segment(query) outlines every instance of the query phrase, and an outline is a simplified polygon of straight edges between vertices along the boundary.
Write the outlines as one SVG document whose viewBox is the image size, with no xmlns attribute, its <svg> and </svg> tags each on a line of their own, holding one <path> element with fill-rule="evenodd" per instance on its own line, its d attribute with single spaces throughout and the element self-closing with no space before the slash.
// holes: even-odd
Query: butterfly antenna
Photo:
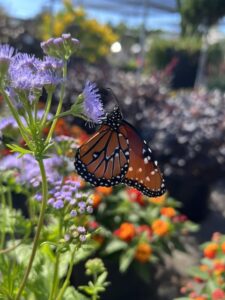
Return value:
<svg viewBox="0 0 225 300">
<path fill-rule="evenodd" d="M 114 99 L 118 107 L 119 107 L 119 102 L 117 97 L 114 93 L 111 88 L 106 88 L 106 90 L 110 92 Z"/>
<path fill-rule="evenodd" d="M 110 92 L 110 93 L 113 97 L 113 99 L 116 103 L 115 109 L 118 108 L 119 109 L 121 114 L 122 114 L 119 103 L 117 96 L 115 95 L 111 88 L 106 88 L 106 90 Z"/>
</svg>

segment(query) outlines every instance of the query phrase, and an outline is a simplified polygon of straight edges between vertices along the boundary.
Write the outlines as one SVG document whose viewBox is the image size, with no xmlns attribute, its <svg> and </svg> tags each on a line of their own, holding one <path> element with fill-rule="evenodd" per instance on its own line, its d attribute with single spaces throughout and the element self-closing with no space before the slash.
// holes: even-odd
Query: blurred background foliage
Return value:
<svg viewBox="0 0 225 300">
<path fill-rule="evenodd" d="M 109 54 L 112 43 L 116 41 L 118 37 L 114 32 L 110 26 L 106 25 L 100 24 L 97 20 L 88 18 L 84 10 L 80 7 L 74 7 L 70 1 L 64 1 L 64 8 L 58 12 L 54 16 L 49 12 L 42 12 L 38 17 L 37 37 L 41 39 L 41 40 L 45 40 L 51 37 L 55 37 L 59 36 L 64 32 L 69 32 L 77 38 L 82 41 L 78 55 L 82 58 L 89 62 L 95 62 L 100 59 L 105 57 Z"/>
</svg>

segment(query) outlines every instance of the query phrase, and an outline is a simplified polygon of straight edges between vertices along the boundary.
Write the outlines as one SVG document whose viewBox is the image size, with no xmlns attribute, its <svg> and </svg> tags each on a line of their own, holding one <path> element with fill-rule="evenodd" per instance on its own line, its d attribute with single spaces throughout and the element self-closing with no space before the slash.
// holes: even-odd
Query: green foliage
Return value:
<svg viewBox="0 0 225 300">
<path fill-rule="evenodd" d="M 161 39 L 158 38 L 153 40 L 149 51 L 147 54 L 147 60 L 151 67 L 156 70 L 163 69 L 175 58 L 184 58 L 190 62 L 190 64 L 197 63 L 199 54 L 201 50 L 201 38 L 194 36 L 192 37 L 184 37 L 177 39 L 173 40 Z M 224 48 L 221 43 L 215 43 L 217 44 L 210 45 L 208 49 L 207 58 L 207 64 L 210 69 L 215 69 L 218 73 L 218 68 L 221 63 L 223 59 L 223 54 Z"/>
<path fill-rule="evenodd" d="M 64 32 L 69 32 L 77 38 L 82 41 L 78 55 L 88 61 L 93 63 L 100 59 L 105 58 L 109 53 L 111 44 L 117 40 L 118 36 L 115 34 L 110 26 L 101 24 L 95 19 L 90 19 L 82 8 L 73 6 L 71 1 L 65 1 L 63 9 L 57 12 L 54 17 L 47 11 L 43 12 L 38 19 L 38 34 L 39 38 L 45 40 L 53 36 L 58 37 Z"/>
<path fill-rule="evenodd" d="M 79 287 L 80 290 L 91 296 L 93 300 L 95 300 L 100 299 L 99 294 L 105 291 L 106 287 L 110 284 L 106 280 L 108 273 L 106 270 L 104 265 L 101 259 L 97 258 L 93 259 L 91 259 L 87 261 L 85 265 L 86 269 L 86 274 L 93 277 L 93 280 L 88 282 L 88 285 L 82 286 Z"/>
<path fill-rule="evenodd" d="M 187 35 L 198 34 L 202 33 L 202 28 L 199 26 L 202 25 L 208 28 L 217 23 L 225 14 L 225 9 L 224 0 L 178 0 L 178 4 L 179 10 L 181 14 L 182 22 L 181 21 L 182 31 L 183 35 Z"/>
<path fill-rule="evenodd" d="M 149 51 L 147 54 L 147 59 L 151 67 L 156 70 L 165 68 L 171 61 L 174 57 L 179 57 L 177 56 L 181 54 L 186 56 L 190 60 L 199 53 L 201 46 L 201 42 L 199 38 L 193 37 L 189 37 L 191 38 L 182 38 L 173 40 L 161 39 L 158 38 L 153 40 Z"/>
</svg>

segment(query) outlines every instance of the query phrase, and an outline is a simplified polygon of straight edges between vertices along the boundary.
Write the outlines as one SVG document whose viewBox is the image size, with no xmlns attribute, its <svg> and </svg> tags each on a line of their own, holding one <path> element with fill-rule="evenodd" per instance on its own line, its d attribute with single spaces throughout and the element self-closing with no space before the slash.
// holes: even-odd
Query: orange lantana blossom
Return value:
<svg viewBox="0 0 225 300">
<path fill-rule="evenodd" d="M 113 233 L 122 240 L 129 242 L 133 239 L 136 234 L 135 226 L 131 223 L 127 223 L 122 223 L 119 228 Z"/>
<path fill-rule="evenodd" d="M 213 259 L 216 255 L 219 247 L 217 243 L 213 243 L 213 242 L 209 244 L 204 248 L 203 253 L 204 251 L 204 256 L 210 259 Z"/>
<path fill-rule="evenodd" d="M 148 262 L 150 257 L 152 253 L 152 249 L 150 245 L 147 243 L 143 242 L 139 244 L 138 244 L 135 255 L 135 259 L 140 262 L 143 263 L 144 263 Z"/>
<path fill-rule="evenodd" d="M 113 189 L 112 187 L 108 187 L 100 186 L 95 188 L 97 192 L 102 194 L 106 196 L 106 195 L 110 195 L 112 193 Z"/>
<path fill-rule="evenodd" d="M 169 218 L 171 218 L 175 216 L 176 214 L 176 210 L 172 207 L 163 207 L 163 209 L 162 207 L 160 211 L 161 213 L 161 214 Z"/>
<path fill-rule="evenodd" d="M 159 236 L 163 236 L 167 235 L 170 229 L 170 224 L 168 222 L 161 219 L 159 219 L 155 220 L 152 224 L 152 229 L 154 234 Z"/>
</svg>

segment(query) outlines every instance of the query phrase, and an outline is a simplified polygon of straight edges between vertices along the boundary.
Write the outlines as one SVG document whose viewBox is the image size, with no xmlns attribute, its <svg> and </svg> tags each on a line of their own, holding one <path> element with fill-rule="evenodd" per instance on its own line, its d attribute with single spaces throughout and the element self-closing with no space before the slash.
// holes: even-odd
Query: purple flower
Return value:
<svg viewBox="0 0 225 300">
<path fill-rule="evenodd" d="M 62 77 L 58 73 L 54 67 L 58 67 L 60 62 L 53 58 L 46 58 L 42 61 L 38 59 L 33 55 L 24 54 L 20 53 L 13 57 L 9 69 L 9 75 L 11 87 L 17 90 L 24 90 L 28 92 L 28 98 L 31 104 L 37 98 L 36 91 L 41 91 L 43 87 L 48 88 L 53 88 L 62 81 Z M 52 66 L 48 68 L 47 66 Z M 35 94 L 32 92 L 35 91 Z"/>
<path fill-rule="evenodd" d="M 78 226 L 77 229 L 78 232 L 81 233 L 86 233 L 86 231 L 85 227 L 81 226 Z"/>
<path fill-rule="evenodd" d="M 35 196 L 35 200 L 39 202 L 43 201 L 42 200 L 42 195 L 39 193 L 38 192 Z"/>
<path fill-rule="evenodd" d="M 84 235 L 80 235 L 79 238 L 81 242 L 85 242 L 86 240 L 86 236 Z"/>
<path fill-rule="evenodd" d="M 50 205 L 53 205 L 55 201 L 55 199 L 54 198 L 50 198 L 47 203 Z"/>
<path fill-rule="evenodd" d="M 55 38 L 50 38 L 50 39 L 46 41 L 41 43 L 41 48 L 43 49 L 44 53 L 50 56 L 56 57 L 61 59 L 66 60 L 77 50 L 77 45 L 78 47 L 79 41 L 76 39 L 72 38 L 70 34 L 65 34 L 64 32 L 61 37 Z"/>
<path fill-rule="evenodd" d="M 65 234 L 64 236 L 64 240 L 67 241 L 69 241 L 71 237 L 70 234 Z"/>
<path fill-rule="evenodd" d="M 17 53 L 13 58 L 11 62 L 11 64 L 10 68 L 16 69 L 27 68 L 31 69 L 32 70 L 36 71 L 40 63 L 40 60 L 38 59 L 33 55 L 32 55 L 25 53 Z"/>
<path fill-rule="evenodd" d="M 62 69 L 63 65 L 63 61 L 54 57 L 49 56 L 45 56 L 43 60 L 40 65 L 40 68 L 44 70 L 49 69 L 53 71 L 54 71 Z"/>
<path fill-rule="evenodd" d="M 86 207 L 86 203 L 83 201 L 82 201 L 78 202 L 79 209 L 80 208 L 85 208 Z"/>
<path fill-rule="evenodd" d="M 69 33 L 64 33 L 63 32 L 62 37 L 64 40 L 69 39 L 71 38 L 71 34 Z"/>
<path fill-rule="evenodd" d="M 42 83 L 42 79 L 38 76 L 38 74 L 34 72 L 34 71 L 27 67 L 22 67 L 20 68 L 11 68 L 9 69 L 10 81 L 11 87 L 17 90 L 24 90 L 30 92 L 28 91 L 35 90 L 41 90 L 43 85 Z"/>
<path fill-rule="evenodd" d="M 18 128 L 18 125 L 14 118 L 11 115 L 10 117 L 4 118 L 0 120 L 0 130 L 3 130 L 7 128 L 8 129 L 9 127 L 14 128 Z"/>
<path fill-rule="evenodd" d="M 7 44 L 0 44 L 0 63 L 3 60 L 8 60 L 10 62 L 11 59 L 14 53 L 14 48 Z"/>
<path fill-rule="evenodd" d="M 72 217 L 76 217 L 77 215 L 77 211 L 76 210 L 72 210 L 70 213 L 70 214 Z"/>
<path fill-rule="evenodd" d="M 48 91 L 48 88 L 54 88 L 59 84 L 62 82 L 62 77 L 57 74 L 58 73 L 51 71 L 53 70 L 48 69 L 47 70 L 40 72 L 38 79 L 41 86 L 46 88 Z"/>
<path fill-rule="evenodd" d="M 53 203 L 53 207 L 58 210 L 59 209 L 63 208 L 64 207 L 64 203 L 63 200 L 57 200 L 57 201 Z"/>
<path fill-rule="evenodd" d="M 90 214 L 94 213 L 93 212 L 93 207 L 91 206 L 87 206 L 86 211 Z"/>
<path fill-rule="evenodd" d="M 104 114 L 103 106 L 101 101 L 99 91 L 94 83 L 88 82 L 86 82 L 85 87 L 83 91 L 84 103 L 83 101 L 84 112 L 87 117 L 92 121 L 96 123 L 98 123 Z"/>
<path fill-rule="evenodd" d="M 9 46 L 8 44 L 3 44 L 5 45 L 0 44 L 0 80 L 2 80 L 6 74 L 8 70 L 10 63 L 11 60 L 14 52 L 14 48 Z"/>
</svg>

